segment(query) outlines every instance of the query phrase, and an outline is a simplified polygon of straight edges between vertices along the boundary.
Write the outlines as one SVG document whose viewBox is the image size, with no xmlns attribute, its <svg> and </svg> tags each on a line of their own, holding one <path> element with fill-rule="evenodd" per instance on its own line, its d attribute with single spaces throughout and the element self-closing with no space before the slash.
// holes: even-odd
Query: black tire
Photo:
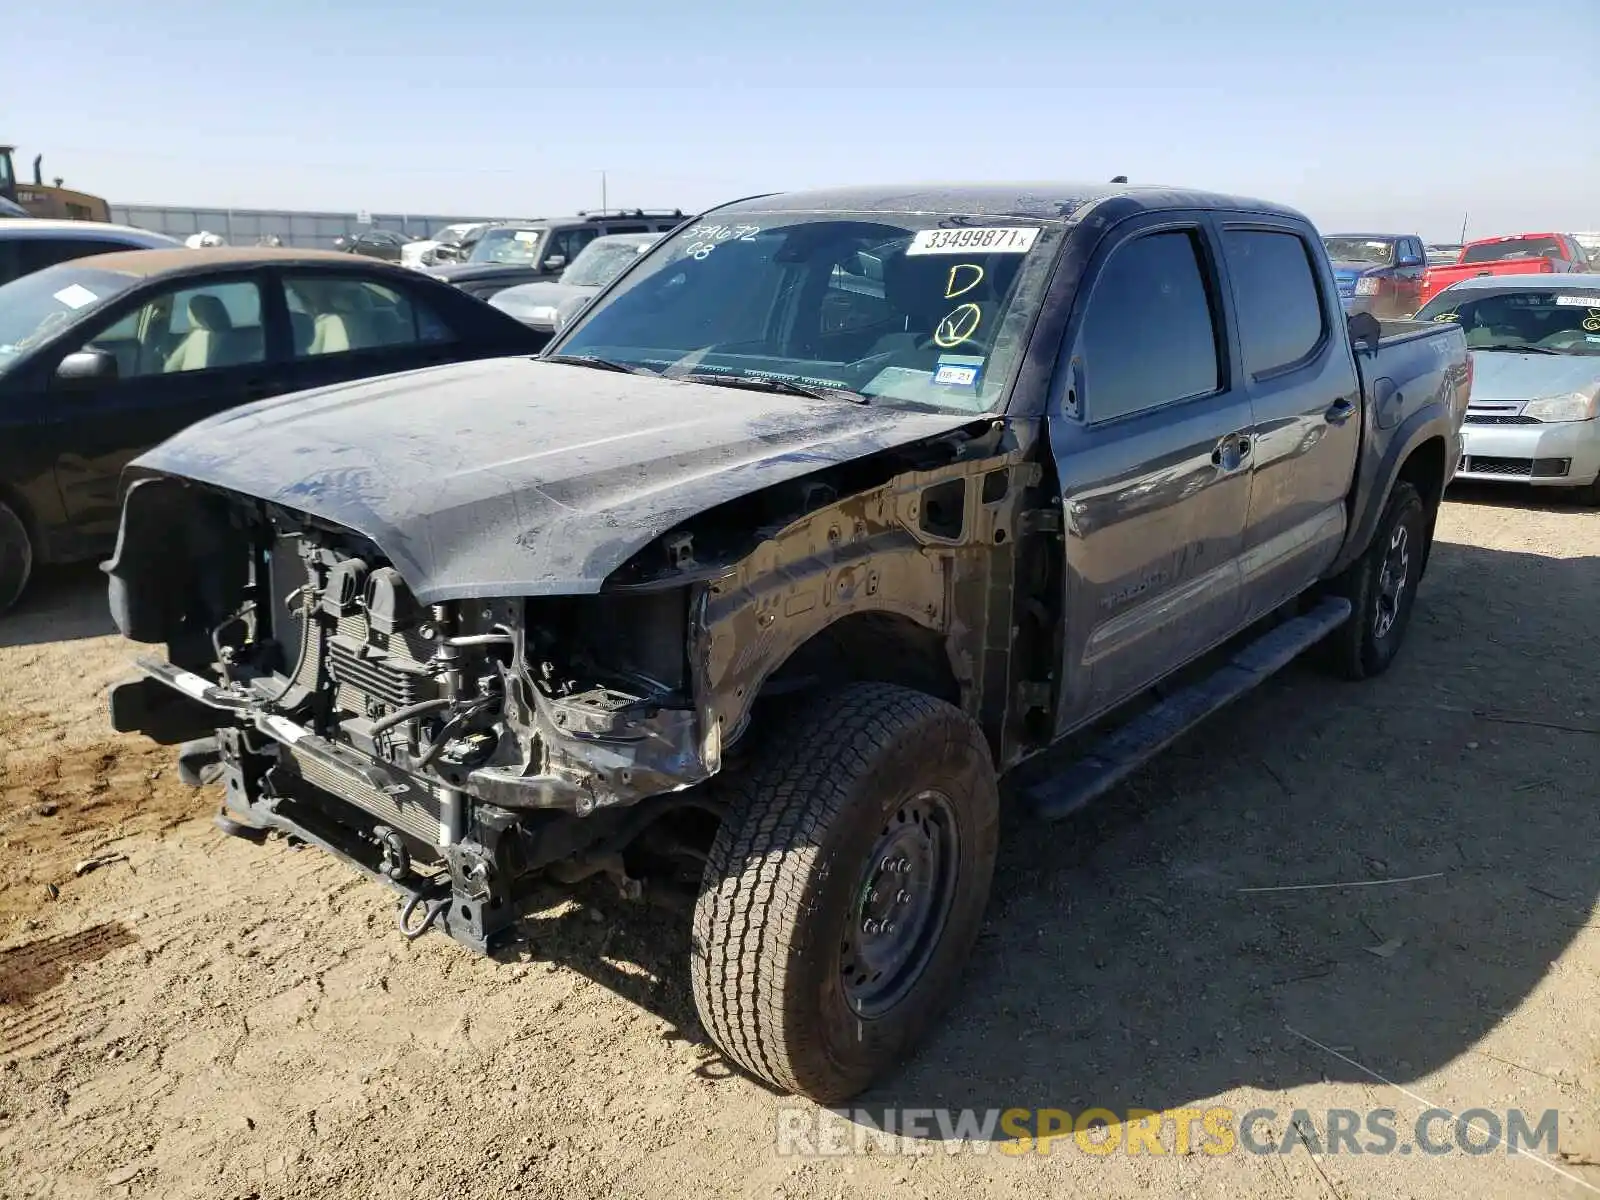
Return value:
<svg viewBox="0 0 1600 1200">
<path fill-rule="evenodd" d="M 1577 502 L 1589 506 L 1600 506 L 1600 477 L 1597 477 L 1593 482 L 1575 489 Z"/>
<path fill-rule="evenodd" d="M 1352 601 L 1351 618 L 1324 642 L 1325 659 L 1331 669 L 1353 681 L 1378 676 L 1390 666 L 1404 639 L 1426 557 L 1433 524 L 1416 488 L 1406 481 L 1396 482 L 1367 550 L 1334 582 L 1331 591 Z"/>
<path fill-rule="evenodd" d="M 33 547 L 25 524 L 17 513 L 3 501 L 0 501 L 0 613 L 6 611 L 20 598 L 30 578 L 33 565 Z"/>
<path fill-rule="evenodd" d="M 690 978 L 702 1025 L 731 1061 L 774 1086 L 825 1103 L 837 1103 L 860 1092 L 910 1050 L 956 991 L 956 982 L 980 927 L 992 878 L 998 838 L 998 794 L 988 746 L 974 722 L 947 702 L 894 684 L 855 683 L 821 697 L 767 732 L 747 767 L 721 784 L 730 808 L 714 840 L 694 915 Z M 890 966 L 868 979 L 866 937 L 855 934 L 887 903 L 882 946 L 910 945 L 902 964 L 880 947 Z M 927 870 L 900 853 L 878 860 L 885 838 L 901 838 L 915 856 L 917 839 L 946 840 L 942 851 L 929 850 Z M 892 897 L 879 898 L 879 866 L 899 871 Z M 889 918 L 906 913 L 900 930 Z"/>
</svg>

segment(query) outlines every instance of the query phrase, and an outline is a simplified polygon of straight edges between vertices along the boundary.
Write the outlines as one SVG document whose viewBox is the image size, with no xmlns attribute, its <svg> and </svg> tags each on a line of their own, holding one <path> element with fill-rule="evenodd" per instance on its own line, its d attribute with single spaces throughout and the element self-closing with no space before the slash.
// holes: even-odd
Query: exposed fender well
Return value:
<svg viewBox="0 0 1600 1200">
<path fill-rule="evenodd" d="M 906 471 L 799 516 L 720 569 L 700 577 L 691 611 L 691 669 L 702 720 L 719 723 L 725 743 L 740 736 L 759 696 L 870 677 L 917 687 L 960 706 L 983 724 L 999 747 L 1010 693 L 1005 679 L 991 678 L 990 647 L 1007 647 L 1014 616 L 1012 547 L 1038 470 L 1017 448 L 1000 454 L 975 456 L 930 469 Z"/>
<path fill-rule="evenodd" d="M 844 619 L 869 614 L 907 621 L 943 638 L 950 628 L 945 568 L 940 557 L 926 555 L 909 535 L 888 533 L 853 544 L 831 560 L 816 556 L 783 570 L 740 572 L 705 586 L 703 679 L 711 708 L 732 740 L 745 724 L 752 704 L 767 684 L 805 646 Z M 954 674 L 963 692 L 971 681 Z M 957 662 L 950 662 L 951 673 L 960 671 Z"/>
</svg>

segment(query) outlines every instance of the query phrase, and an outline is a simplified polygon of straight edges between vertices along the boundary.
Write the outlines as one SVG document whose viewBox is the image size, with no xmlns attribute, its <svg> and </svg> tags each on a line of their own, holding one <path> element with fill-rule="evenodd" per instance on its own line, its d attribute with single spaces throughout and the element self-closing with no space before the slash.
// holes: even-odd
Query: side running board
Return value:
<svg viewBox="0 0 1600 1200">
<path fill-rule="evenodd" d="M 1343 597 L 1328 597 L 1312 611 L 1282 623 L 1240 651 L 1213 674 L 1162 699 L 1096 744 L 1088 755 L 1069 764 L 1060 773 L 1031 786 L 1023 793 L 1037 815 L 1049 821 L 1067 816 L 1104 793 L 1185 732 L 1272 675 L 1350 618 L 1352 605 Z"/>
</svg>

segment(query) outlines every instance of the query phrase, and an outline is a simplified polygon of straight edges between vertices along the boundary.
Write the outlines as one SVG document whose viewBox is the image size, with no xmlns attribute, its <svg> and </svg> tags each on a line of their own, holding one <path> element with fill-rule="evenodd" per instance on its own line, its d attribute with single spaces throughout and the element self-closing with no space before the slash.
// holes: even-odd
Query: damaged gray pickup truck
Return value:
<svg viewBox="0 0 1600 1200">
<path fill-rule="evenodd" d="M 1297 212 L 1241 198 L 1116 185 L 826 191 L 745 199 L 706 214 L 664 239 L 582 311 L 542 355 L 432 368 L 252 404 L 191 427 L 131 466 L 109 586 L 114 619 L 128 639 L 167 647 L 112 695 L 113 724 L 177 746 L 186 779 L 225 781 L 222 828 L 252 838 L 275 831 L 322 846 L 402 891 L 404 932 L 433 928 L 488 951 L 540 895 L 603 874 L 630 897 L 678 896 L 693 906 L 690 978 L 703 1025 L 731 1060 L 779 1087 L 834 1102 L 859 1091 L 912 1048 L 954 986 L 981 923 L 996 856 L 999 775 L 1072 736 L 1071 762 L 1020 791 L 1040 817 L 1067 813 L 1308 647 L 1354 679 L 1384 671 L 1404 637 L 1442 494 L 1456 464 L 1471 369 L 1459 327 L 1345 318 L 1316 230 Z"/>
</svg>

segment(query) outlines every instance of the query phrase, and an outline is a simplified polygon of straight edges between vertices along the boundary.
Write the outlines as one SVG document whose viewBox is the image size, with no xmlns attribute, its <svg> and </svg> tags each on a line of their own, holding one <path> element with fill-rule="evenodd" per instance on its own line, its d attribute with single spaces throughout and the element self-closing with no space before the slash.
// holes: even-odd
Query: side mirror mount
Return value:
<svg viewBox="0 0 1600 1200">
<path fill-rule="evenodd" d="M 99 384 L 114 382 L 119 376 L 118 360 L 108 351 L 89 349 L 75 352 L 66 356 L 59 365 L 55 373 L 55 379 L 61 384 L 74 390 L 88 390 Z"/>
<path fill-rule="evenodd" d="M 1349 336 L 1352 347 L 1358 351 L 1376 352 L 1381 338 L 1381 326 L 1379 320 L 1369 312 L 1351 314 L 1347 321 Z"/>
<path fill-rule="evenodd" d="M 544 270 L 555 271 L 563 269 L 567 263 L 566 257 L 559 254 L 548 256 L 544 261 L 542 265 Z"/>
</svg>

